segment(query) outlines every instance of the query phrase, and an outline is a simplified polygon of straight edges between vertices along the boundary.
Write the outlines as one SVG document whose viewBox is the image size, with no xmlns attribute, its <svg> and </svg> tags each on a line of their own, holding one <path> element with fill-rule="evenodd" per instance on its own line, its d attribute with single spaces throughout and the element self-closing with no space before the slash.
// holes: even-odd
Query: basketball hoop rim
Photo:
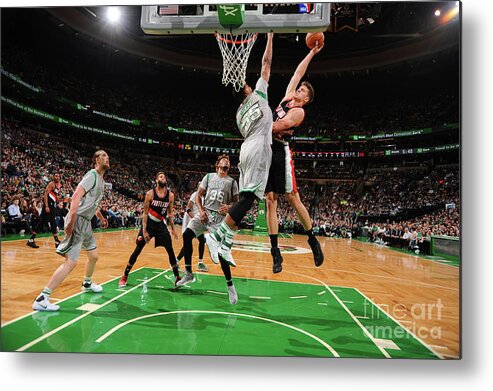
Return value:
<svg viewBox="0 0 493 391">
<path fill-rule="evenodd" d="M 229 35 L 233 36 L 233 35 L 229 33 L 225 34 L 219 33 L 214 33 L 215 37 L 229 44 L 239 45 L 250 42 L 256 40 L 258 33 L 253 33 L 255 34 L 251 37 L 247 39 L 243 40 L 236 40 L 238 39 L 232 40 L 228 39 L 223 36 Z M 234 35 L 234 37 L 238 37 L 238 35 Z"/>
</svg>

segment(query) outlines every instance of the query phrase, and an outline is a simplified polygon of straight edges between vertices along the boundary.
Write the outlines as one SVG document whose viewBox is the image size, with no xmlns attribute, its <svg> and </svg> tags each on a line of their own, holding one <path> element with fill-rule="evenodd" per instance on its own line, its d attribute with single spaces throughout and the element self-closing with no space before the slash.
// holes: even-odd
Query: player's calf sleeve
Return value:
<svg viewBox="0 0 493 391">
<path fill-rule="evenodd" d="M 188 272 L 192 272 L 191 266 L 192 260 L 192 256 L 193 250 L 192 241 L 195 236 L 194 232 L 190 229 L 187 228 L 183 235 L 183 248 L 184 252 L 185 264 L 186 269 Z"/>
<path fill-rule="evenodd" d="M 248 192 L 242 192 L 239 201 L 230 208 L 228 212 L 230 216 L 235 222 L 238 227 L 240 223 L 243 218 L 252 207 L 254 203 L 257 198 L 254 193 Z"/>
<path fill-rule="evenodd" d="M 203 260 L 205 248 L 205 243 L 206 243 L 205 239 L 203 235 L 201 235 L 197 238 L 199 241 L 199 260 Z"/>
<path fill-rule="evenodd" d="M 135 263 L 136 263 L 138 257 L 142 251 L 142 249 L 145 247 L 137 245 L 135 249 L 131 255 L 128 262 L 127 266 L 124 273 L 127 277 L 128 276 L 130 271 Z"/>
<path fill-rule="evenodd" d="M 169 262 L 172 268 L 173 272 L 175 276 L 179 276 L 177 261 L 175 256 L 173 248 L 170 241 L 169 245 L 168 243 L 165 248 L 167 252 L 169 260 Z"/>
<path fill-rule="evenodd" d="M 221 267 L 226 280 L 227 281 L 227 285 L 230 286 L 232 285 L 232 278 L 230 266 L 221 256 L 219 256 Z"/>
</svg>

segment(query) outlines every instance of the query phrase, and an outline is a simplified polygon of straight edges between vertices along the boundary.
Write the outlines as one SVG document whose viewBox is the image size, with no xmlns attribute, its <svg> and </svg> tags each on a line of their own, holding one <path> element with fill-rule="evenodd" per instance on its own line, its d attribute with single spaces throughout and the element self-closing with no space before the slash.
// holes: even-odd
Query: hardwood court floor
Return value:
<svg viewBox="0 0 493 391">
<path fill-rule="evenodd" d="M 302 291 L 311 292 L 313 284 L 318 286 L 316 295 L 321 294 L 320 287 L 325 287 L 332 301 L 313 301 L 314 307 L 305 307 L 308 314 L 322 313 L 325 305 L 329 308 L 336 305 L 343 309 L 340 316 L 334 314 L 323 320 L 324 325 L 335 324 L 349 314 L 354 322 L 373 333 L 372 341 L 379 344 L 380 352 L 392 352 L 389 357 L 418 357 L 409 353 L 394 354 L 396 348 L 385 345 L 392 339 L 377 321 L 383 316 L 378 307 L 411 333 L 400 339 L 419 337 L 439 358 L 459 357 L 459 268 L 442 264 L 380 246 L 351 240 L 320 238 L 326 259 L 320 268 L 315 267 L 304 236 L 295 235 L 292 239 L 279 239 L 284 255 L 283 273 L 272 274 L 268 238 L 239 234 L 235 239 L 234 256 L 238 265 L 232 272 L 237 279 L 239 304 L 231 307 L 226 296 L 219 296 L 225 288 L 220 267 L 211 263 L 206 249 L 205 260 L 210 272 L 203 275 L 200 285 L 215 293 L 221 301 L 219 307 L 215 305 L 217 298 L 199 297 L 202 302 L 207 301 L 207 311 L 214 312 L 214 307 L 223 314 L 225 307 L 228 311 L 245 312 L 247 307 L 240 307 L 254 300 L 257 310 L 263 306 L 260 297 L 273 297 L 282 289 L 272 281 L 291 283 L 282 285 L 289 305 L 296 302 L 300 318 L 304 316 L 301 301 L 305 296 Z M 36 250 L 26 247 L 25 240 L 2 242 L 2 331 L 15 324 L 13 320 L 31 313 L 32 300 L 46 284 L 52 273 L 64 259 L 54 253 L 53 238 L 39 238 L 40 248 Z M 94 278 L 99 283 L 111 281 L 105 288 L 115 285 L 134 247 L 136 230 L 96 233 L 100 257 Z M 79 265 L 52 296 L 55 302 L 80 293 L 80 285 L 84 272 L 85 255 L 82 254 Z M 163 249 L 147 245 L 134 269 L 148 267 L 157 270 L 170 268 Z M 182 296 L 183 301 L 175 303 L 178 309 L 186 307 L 195 298 Z M 197 259 L 197 241 L 194 239 L 194 265 Z M 181 237 L 174 245 L 175 252 L 180 251 Z M 70 305 L 67 301 L 62 304 L 62 309 Z M 244 281 L 260 281 L 249 285 Z M 265 304 L 266 314 L 272 310 Z M 344 336 L 334 337 L 335 342 Z M 374 357 L 369 350 L 367 357 Z M 179 354 L 183 351 L 170 351 Z M 285 311 L 280 309 L 279 316 Z M 352 356 L 348 353 L 340 356 Z"/>
</svg>

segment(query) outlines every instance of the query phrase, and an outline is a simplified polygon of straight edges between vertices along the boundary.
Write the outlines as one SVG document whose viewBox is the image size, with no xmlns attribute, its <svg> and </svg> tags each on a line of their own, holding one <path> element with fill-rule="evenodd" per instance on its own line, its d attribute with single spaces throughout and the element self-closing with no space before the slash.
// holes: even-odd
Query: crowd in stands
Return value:
<svg viewBox="0 0 493 391">
<path fill-rule="evenodd" d="M 313 109 L 310 109 L 305 126 L 307 136 L 325 136 L 361 134 L 374 134 L 382 132 L 391 132 L 429 127 L 440 127 L 446 124 L 458 122 L 458 99 L 456 95 L 448 93 L 435 96 L 423 96 L 418 99 L 404 98 L 393 99 L 389 102 L 374 101 L 366 99 L 358 104 L 314 104 Z"/>
<path fill-rule="evenodd" d="M 327 236 L 350 237 L 359 233 L 363 227 L 368 227 L 370 232 L 377 226 L 378 236 L 370 235 L 370 239 L 396 246 L 410 247 L 410 242 L 404 232 L 416 233 L 418 246 L 423 253 L 429 252 L 429 239 L 431 235 L 460 236 L 459 170 L 457 165 L 429 168 L 421 165 L 413 168 L 395 170 L 390 167 L 372 168 L 356 179 L 349 177 L 345 180 L 320 181 L 308 176 L 307 172 L 297 177 L 300 195 L 314 222 L 314 230 L 318 235 Z M 63 231 L 63 218 L 68 212 L 70 195 L 74 193 L 75 187 L 89 167 L 94 147 L 54 137 L 41 137 L 36 131 L 25 128 L 7 119 L 2 119 L 2 235 L 7 230 L 29 233 L 37 222 L 41 212 L 44 189 L 55 173 L 61 173 L 63 201 L 58 204 L 56 211 L 57 228 Z M 141 224 L 143 206 L 142 201 L 146 191 L 153 186 L 157 167 L 168 173 L 168 185 L 175 194 L 175 223 L 181 224 L 190 195 L 194 192 L 205 174 L 214 170 L 214 161 L 197 163 L 190 159 L 160 159 L 127 154 L 110 153 L 111 168 L 104 179 L 108 184 L 101 206 L 102 212 L 113 228 L 137 226 Z M 303 228 L 299 222 L 293 209 L 283 197 L 279 197 L 278 210 L 280 232 L 303 233 Z M 434 209 L 409 220 L 397 219 L 400 211 L 409 209 L 416 210 L 425 207 L 434 207 Z M 245 217 L 242 226 L 252 227 L 258 215 L 257 204 Z M 238 173 L 232 156 L 233 168 L 231 175 L 238 180 Z M 99 224 L 95 218 L 94 227 Z M 370 223 L 363 219 L 372 219 Z"/>
<path fill-rule="evenodd" d="M 154 80 L 122 83 L 114 78 L 95 77 L 96 72 L 77 71 L 78 67 L 54 61 L 47 63 L 48 59 L 35 59 L 22 47 L 6 47 L 2 67 L 31 85 L 42 88 L 45 92 L 37 93 L 19 85 L 14 88 L 21 92 L 17 94 L 25 103 L 36 104 L 56 115 L 66 114 L 74 116 L 96 125 L 104 118 L 89 112 L 95 110 L 117 115 L 124 118 L 141 120 L 140 126 L 113 121 L 118 130 L 140 136 L 152 136 L 156 138 L 173 138 L 166 126 L 211 132 L 226 132 L 238 135 L 234 115 L 236 104 L 229 99 L 224 100 L 224 94 L 208 94 L 204 100 L 204 93 L 173 94 L 161 93 Z M 297 135 L 330 137 L 357 134 L 371 134 L 440 126 L 458 122 L 458 94 L 448 93 L 425 95 L 416 100 L 411 96 L 374 99 L 359 102 L 332 101 L 326 97 L 315 101 L 307 109 L 306 120 Z M 87 111 L 75 109 L 69 103 L 59 103 L 62 97 L 86 107 Z M 185 143 L 197 140 L 192 135 L 180 134 L 181 141 Z M 214 145 L 219 139 L 205 136 L 201 140 L 208 145 Z M 239 143 L 221 139 L 221 146 L 237 147 Z M 160 125 L 149 128 L 149 124 Z M 8 89 L 8 94 L 16 94 Z M 8 77 L 1 77 L 6 82 Z M 270 102 L 274 107 L 277 102 Z"/>
<path fill-rule="evenodd" d="M 394 247 L 403 248 L 417 253 L 430 254 L 431 235 L 456 237 L 460 236 L 459 225 L 460 227 L 459 207 L 458 198 L 455 203 L 451 207 L 407 221 L 387 223 L 375 223 L 370 226 L 366 223 L 366 227 L 369 228 L 368 237 L 370 241 Z"/>
</svg>

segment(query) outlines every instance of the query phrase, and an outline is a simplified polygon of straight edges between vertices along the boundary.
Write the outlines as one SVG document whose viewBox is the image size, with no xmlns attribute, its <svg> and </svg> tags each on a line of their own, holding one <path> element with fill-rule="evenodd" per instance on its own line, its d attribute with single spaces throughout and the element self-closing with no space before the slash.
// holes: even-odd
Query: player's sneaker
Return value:
<svg viewBox="0 0 493 391">
<path fill-rule="evenodd" d="M 208 249 L 211 258 L 214 263 L 217 264 L 219 263 L 219 259 L 218 255 L 220 247 L 220 243 L 210 234 L 209 233 L 204 235 Z"/>
<path fill-rule="evenodd" d="M 39 248 L 39 247 L 35 242 L 34 240 L 30 240 L 25 244 L 28 246 L 32 248 Z"/>
<path fill-rule="evenodd" d="M 58 311 L 60 307 L 60 306 L 50 303 L 48 298 L 45 298 L 45 296 L 41 295 L 33 302 L 32 307 L 33 309 L 39 311 Z"/>
<path fill-rule="evenodd" d="M 176 289 L 178 286 L 177 287 L 178 280 L 179 282 L 181 278 L 179 275 L 175 277 L 174 285 Z"/>
<path fill-rule="evenodd" d="M 232 250 L 226 247 L 222 246 L 221 246 L 219 250 L 219 254 L 221 257 L 223 259 L 229 264 L 234 267 L 236 267 L 236 264 L 233 258 L 231 251 Z"/>
<path fill-rule="evenodd" d="M 56 249 L 61 242 L 58 240 L 56 240 L 55 243 L 55 247 Z"/>
<path fill-rule="evenodd" d="M 323 264 L 324 260 L 324 255 L 321 248 L 320 244 L 316 238 L 317 237 L 313 237 L 308 239 L 308 243 L 310 246 L 313 253 L 314 258 L 314 262 L 317 267 Z"/>
<path fill-rule="evenodd" d="M 123 275 L 119 281 L 118 286 L 120 288 L 126 287 L 127 283 L 128 276 L 124 275 Z"/>
<path fill-rule="evenodd" d="M 202 262 L 198 262 L 197 267 L 197 271 L 206 272 L 208 272 L 208 269 L 206 265 Z"/>
<path fill-rule="evenodd" d="M 195 282 L 195 279 L 193 273 L 186 271 L 183 276 L 180 280 L 176 282 L 176 287 L 180 287 L 191 283 Z"/>
<path fill-rule="evenodd" d="M 283 259 L 279 247 L 274 247 L 276 248 L 271 248 L 271 254 L 273 258 L 273 273 L 278 273 L 282 271 L 282 265 Z"/>
<path fill-rule="evenodd" d="M 238 300 L 238 296 L 236 291 L 234 285 L 230 286 L 228 286 L 228 290 L 229 300 L 232 305 L 236 304 Z"/>
<path fill-rule="evenodd" d="M 83 283 L 81 287 L 81 290 L 85 292 L 91 292 L 98 293 L 102 292 L 103 288 L 102 286 L 97 284 L 93 282 L 89 283 Z"/>
</svg>

